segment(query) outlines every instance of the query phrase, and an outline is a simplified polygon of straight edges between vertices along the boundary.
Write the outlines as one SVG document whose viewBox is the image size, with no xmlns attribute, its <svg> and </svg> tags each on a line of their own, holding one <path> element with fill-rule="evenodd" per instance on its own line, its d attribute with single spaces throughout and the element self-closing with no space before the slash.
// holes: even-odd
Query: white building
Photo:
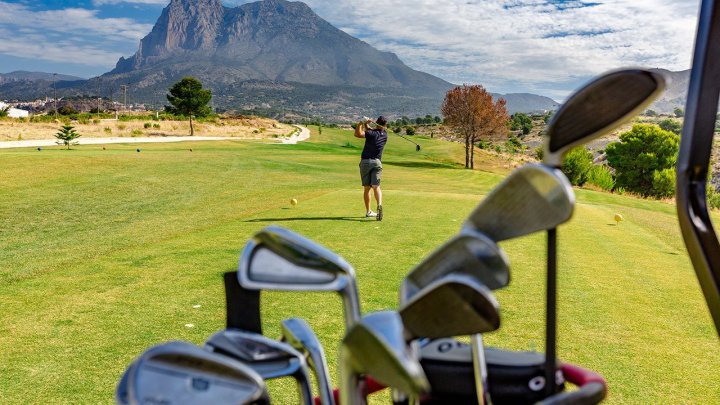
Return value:
<svg viewBox="0 0 720 405">
<path fill-rule="evenodd" d="M 27 111 L 10 107 L 8 111 L 8 116 L 11 118 L 25 118 L 29 117 L 29 112 Z M 1 102 L 0 103 L 0 110 L 3 110 L 8 107 L 8 104 Z"/>
</svg>

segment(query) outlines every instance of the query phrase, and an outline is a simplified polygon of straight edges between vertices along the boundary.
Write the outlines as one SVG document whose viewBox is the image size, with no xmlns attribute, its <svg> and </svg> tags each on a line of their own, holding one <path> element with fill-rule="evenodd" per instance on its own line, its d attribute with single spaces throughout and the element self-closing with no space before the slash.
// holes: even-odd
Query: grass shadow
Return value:
<svg viewBox="0 0 720 405">
<path fill-rule="evenodd" d="M 452 163 L 431 162 L 427 161 L 382 161 L 383 165 L 397 166 L 401 167 L 418 168 L 434 168 L 455 169 L 459 167 L 459 165 Z"/>
<path fill-rule="evenodd" d="M 258 222 L 272 222 L 295 221 L 341 221 L 364 222 L 375 222 L 374 218 L 370 219 L 363 217 L 297 217 L 293 218 L 292 217 L 288 218 L 261 218 L 248 220 L 244 221 L 253 223 Z"/>
</svg>

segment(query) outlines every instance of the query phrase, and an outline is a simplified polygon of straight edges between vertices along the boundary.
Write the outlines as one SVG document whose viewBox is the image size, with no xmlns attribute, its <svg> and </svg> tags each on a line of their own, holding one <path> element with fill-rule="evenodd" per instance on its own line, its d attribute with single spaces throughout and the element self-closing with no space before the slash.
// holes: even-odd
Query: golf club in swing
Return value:
<svg viewBox="0 0 720 405">
<path fill-rule="evenodd" d="M 640 112 L 664 91 L 666 84 L 666 77 L 659 72 L 640 69 L 625 69 L 606 73 L 593 80 L 574 93 L 560 108 L 549 123 L 546 133 L 543 164 L 557 169 L 562 165 L 563 157 L 573 148 L 609 132 L 616 128 Z M 548 382 L 555 374 L 557 315 L 557 231 L 555 227 L 547 229 L 547 278 L 546 301 L 546 378 Z M 553 395 L 555 384 L 546 384 L 547 394 Z"/>
<path fill-rule="evenodd" d="M 416 147 L 416 151 L 418 152 L 421 150 L 421 146 L 413 141 L 397 133 L 391 131 L 393 134 L 415 145 Z M 378 125 L 375 121 L 367 117 L 363 117 L 364 122 L 371 124 Z"/>
</svg>

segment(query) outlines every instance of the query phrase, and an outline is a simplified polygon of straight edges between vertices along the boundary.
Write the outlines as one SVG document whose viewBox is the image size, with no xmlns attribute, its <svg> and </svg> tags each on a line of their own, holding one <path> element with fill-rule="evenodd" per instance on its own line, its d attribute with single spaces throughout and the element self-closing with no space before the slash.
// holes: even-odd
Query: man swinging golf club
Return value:
<svg viewBox="0 0 720 405">
<path fill-rule="evenodd" d="M 380 188 L 380 183 L 382 171 L 382 166 L 381 159 L 384 147 L 387 142 L 388 136 L 386 129 L 387 121 L 384 116 L 380 116 L 374 123 L 370 118 L 365 118 L 357 124 L 354 134 L 355 137 L 365 139 L 365 144 L 361 156 L 361 160 L 359 165 L 362 184 L 364 191 L 364 201 L 366 212 L 366 217 L 375 217 L 379 221 L 383 219 L 382 196 L 382 192 Z M 371 188 L 373 190 L 377 206 L 377 212 L 373 212 L 370 207 L 371 198 L 370 193 Z M 370 130 L 369 126 L 371 123 L 375 124 L 375 128 Z"/>
</svg>

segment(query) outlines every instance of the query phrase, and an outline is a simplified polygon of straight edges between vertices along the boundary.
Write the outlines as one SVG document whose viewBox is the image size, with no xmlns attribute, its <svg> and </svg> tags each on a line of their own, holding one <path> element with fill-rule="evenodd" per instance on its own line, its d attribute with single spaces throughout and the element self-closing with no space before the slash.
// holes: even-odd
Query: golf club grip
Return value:
<svg viewBox="0 0 720 405">
<path fill-rule="evenodd" d="M 599 374 L 572 364 L 562 364 L 560 368 L 568 381 L 580 387 L 577 391 L 564 392 L 550 397 L 538 402 L 538 405 L 592 405 L 600 403 L 605 397 L 607 392 L 607 387 L 605 379 Z"/>
<path fill-rule="evenodd" d="M 262 334 L 262 325 L 260 313 L 260 291 L 246 289 L 239 285 L 236 271 L 223 273 L 226 298 L 226 328 L 237 329 L 255 333 Z"/>
<path fill-rule="evenodd" d="M 367 387 L 367 395 L 369 395 L 387 388 L 386 386 L 376 381 L 368 375 L 365 379 Z M 339 389 L 335 388 L 337 389 L 333 389 L 333 394 L 334 400 L 336 405 L 340 405 L 340 394 Z M 314 405 L 322 405 L 320 397 L 314 397 Z"/>
</svg>

